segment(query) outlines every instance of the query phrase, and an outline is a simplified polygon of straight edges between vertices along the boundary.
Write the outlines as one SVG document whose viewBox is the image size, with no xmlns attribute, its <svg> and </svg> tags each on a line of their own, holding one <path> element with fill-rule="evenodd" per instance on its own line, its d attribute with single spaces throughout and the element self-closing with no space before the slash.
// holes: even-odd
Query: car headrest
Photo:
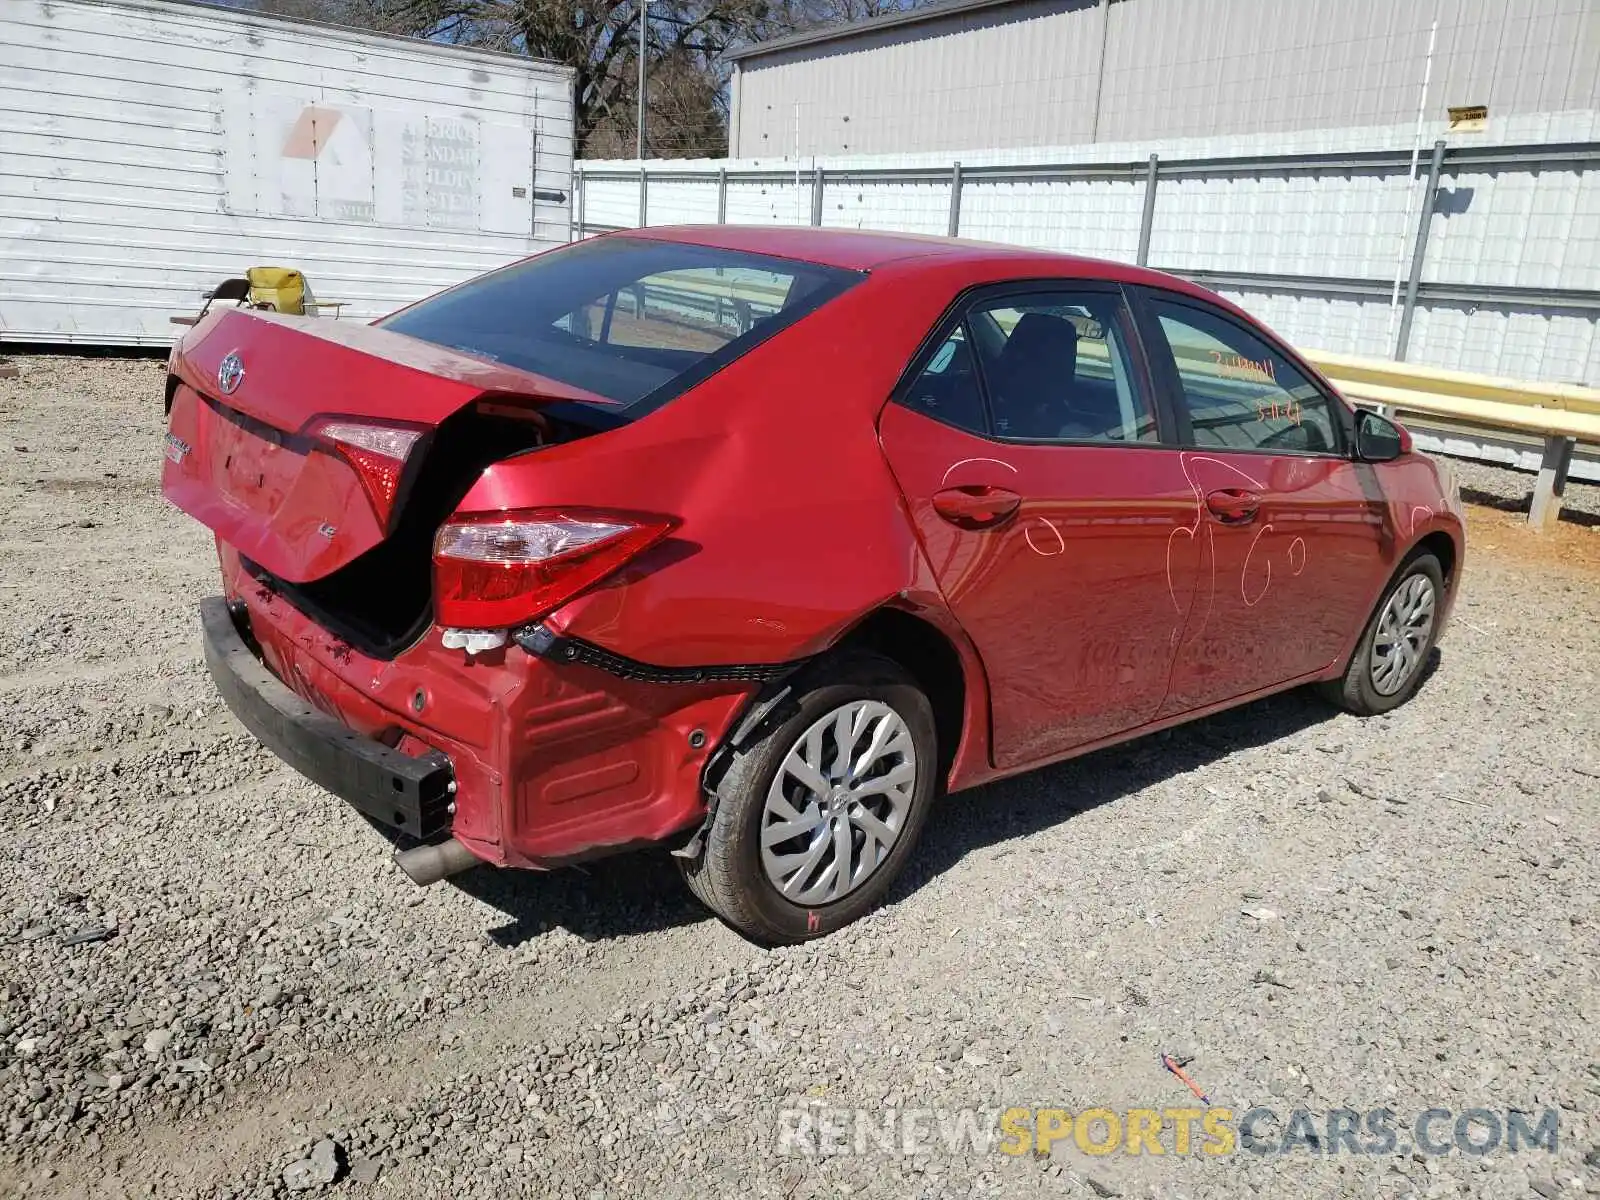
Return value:
<svg viewBox="0 0 1600 1200">
<path fill-rule="evenodd" d="M 1033 380 L 1064 385 L 1070 384 L 1075 376 L 1078 334 L 1075 326 L 1069 319 L 1051 314 L 1033 312 L 1022 315 L 1007 341 L 1000 358 L 1003 368 L 1009 373 L 1023 372 Z"/>
</svg>

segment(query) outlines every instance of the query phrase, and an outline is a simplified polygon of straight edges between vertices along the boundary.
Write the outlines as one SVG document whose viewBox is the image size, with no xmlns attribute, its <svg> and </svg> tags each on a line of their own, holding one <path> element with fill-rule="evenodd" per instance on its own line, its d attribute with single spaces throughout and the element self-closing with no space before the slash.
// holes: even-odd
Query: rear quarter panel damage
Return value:
<svg viewBox="0 0 1600 1200">
<path fill-rule="evenodd" d="M 739 360 L 694 390 L 623 428 L 583 443 L 544 448 L 490 467 L 460 505 L 462 511 L 565 505 L 666 512 L 682 520 L 674 535 L 609 582 L 561 609 L 549 622 L 561 631 L 660 666 L 786 662 L 824 650 L 865 614 L 914 590 L 925 581 L 919 546 L 876 438 L 876 416 L 924 334 L 960 286 L 954 280 L 908 289 L 905 271 L 889 263 L 868 280 Z"/>
<path fill-rule="evenodd" d="M 952 787 L 979 781 L 988 771 L 988 690 L 977 652 L 945 604 L 876 436 L 877 419 L 905 366 L 943 311 L 964 288 L 988 279 L 969 264 L 931 264 L 912 259 L 882 265 L 869 279 L 662 409 L 605 436 L 531 452 L 490 467 L 461 503 L 462 512 L 566 504 L 666 512 L 682 520 L 673 537 L 547 619 L 547 626 L 645 663 L 666 667 L 792 662 L 826 651 L 880 607 L 899 607 L 935 626 L 955 647 L 965 675 L 963 733 L 950 776 Z"/>
<path fill-rule="evenodd" d="M 373 659 L 342 643 L 240 570 L 237 555 L 223 546 L 221 554 L 228 595 L 248 605 L 253 634 L 270 669 L 296 692 L 360 733 L 413 754 L 437 748 L 450 758 L 458 787 L 452 833 L 487 861 L 502 865 L 547 867 L 632 845 L 659 841 L 697 822 L 705 811 L 700 782 L 706 759 L 753 691 L 752 685 L 725 683 L 667 686 L 630 682 L 584 665 L 548 663 L 513 645 L 480 657 L 444 648 L 437 628 L 392 661 Z M 707 735 L 699 746 L 691 735 L 698 729 Z"/>
</svg>

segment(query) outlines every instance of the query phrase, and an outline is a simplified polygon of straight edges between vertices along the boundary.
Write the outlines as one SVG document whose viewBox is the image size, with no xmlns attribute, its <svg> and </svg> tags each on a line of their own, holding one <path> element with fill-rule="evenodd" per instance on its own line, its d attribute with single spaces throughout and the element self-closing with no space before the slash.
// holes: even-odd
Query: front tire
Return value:
<svg viewBox="0 0 1600 1200">
<path fill-rule="evenodd" d="M 856 920 L 879 902 L 912 853 L 937 789 L 937 747 L 932 705 L 900 665 L 876 655 L 854 654 L 829 659 L 808 673 L 792 711 L 735 754 L 717 787 L 714 813 L 700 857 L 679 863 L 689 887 L 705 905 L 741 934 L 767 944 L 795 943 L 823 935 Z"/>
<path fill-rule="evenodd" d="M 1388 712 L 1408 700 L 1418 688 L 1439 633 L 1439 618 L 1446 594 L 1441 566 L 1435 554 L 1424 552 L 1407 559 L 1391 581 L 1366 626 L 1342 678 L 1321 686 L 1326 698 L 1356 715 L 1365 716 Z"/>
</svg>

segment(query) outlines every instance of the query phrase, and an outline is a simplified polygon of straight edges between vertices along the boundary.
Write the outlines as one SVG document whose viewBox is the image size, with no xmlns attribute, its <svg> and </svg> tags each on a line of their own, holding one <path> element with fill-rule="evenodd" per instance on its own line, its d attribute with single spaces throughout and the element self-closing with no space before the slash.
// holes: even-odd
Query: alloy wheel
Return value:
<svg viewBox="0 0 1600 1200">
<path fill-rule="evenodd" d="M 812 724 L 790 748 L 767 793 L 759 832 L 762 864 L 768 880 L 786 900 L 803 905 L 820 905 L 840 900 L 861 886 L 889 857 L 910 811 L 917 781 L 915 745 L 905 721 L 889 706 L 876 700 L 859 700 L 840 705 Z"/>
<path fill-rule="evenodd" d="M 1401 691 L 1420 666 L 1434 625 L 1436 597 L 1433 581 L 1426 574 L 1418 573 L 1407 577 L 1391 594 L 1380 615 L 1371 648 L 1369 667 L 1373 687 L 1380 695 L 1389 696 Z"/>
</svg>

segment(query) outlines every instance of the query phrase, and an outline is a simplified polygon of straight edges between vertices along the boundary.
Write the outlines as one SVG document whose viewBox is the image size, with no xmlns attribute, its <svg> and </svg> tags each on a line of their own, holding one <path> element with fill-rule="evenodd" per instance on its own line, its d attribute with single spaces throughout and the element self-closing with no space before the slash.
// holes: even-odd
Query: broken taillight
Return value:
<svg viewBox="0 0 1600 1200">
<path fill-rule="evenodd" d="M 542 617 L 617 571 L 635 557 L 668 536 L 678 522 L 668 517 L 583 510 L 537 510 L 458 515 L 438 530 L 434 546 L 436 622 L 443 626 L 482 629 L 516 626 Z"/>
<path fill-rule="evenodd" d="M 412 427 L 333 418 L 322 420 L 312 425 L 308 432 L 341 457 L 353 468 L 365 492 L 380 526 L 388 527 L 409 455 L 424 431 Z"/>
</svg>

